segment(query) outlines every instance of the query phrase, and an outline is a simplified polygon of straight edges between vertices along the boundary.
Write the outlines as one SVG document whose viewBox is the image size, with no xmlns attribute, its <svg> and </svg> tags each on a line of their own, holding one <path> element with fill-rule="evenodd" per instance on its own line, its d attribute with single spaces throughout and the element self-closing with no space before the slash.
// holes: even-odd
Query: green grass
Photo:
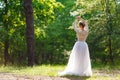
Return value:
<svg viewBox="0 0 120 80">
<path fill-rule="evenodd" d="M 64 69 L 64 66 L 63 65 L 59 66 L 61 65 L 42 65 L 40 66 L 27 67 L 23 67 L 9 66 L 5 66 L 7 67 L 1 66 L 0 68 L 0 72 L 14 73 L 17 74 L 30 75 L 40 75 L 53 76 L 57 76 L 57 72 Z"/>
<path fill-rule="evenodd" d="M 30 75 L 34 76 L 38 75 L 43 76 L 54 76 L 54 77 L 58 76 L 57 73 L 59 71 L 60 71 L 64 70 L 65 66 L 66 65 L 42 65 L 40 66 L 27 67 L 26 65 L 26 67 L 10 66 L 3 67 L 5 66 L 0 66 L 0 72 L 11 73 L 23 75 Z M 84 77 L 70 76 L 66 76 L 66 78 L 73 80 L 75 80 L 72 78 L 83 80 L 120 80 L 120 74 L 116 73 L 112 73 L 112 71 L 116 70 L 120 71 L 120 66 L 116 65 L 117 66 L 103 65 L 97 64 L 93 64 L 92 66 L 92 70 L 96 72 L 94 73 L 93 71 L 93 76 L 91 77 Z M 97 72 L 100 73 L 98 72 L 102 70 L 103 71 L 103 75 L 102 76 L 98 75 L 100 76 L 97 76 Z M 109 76 L 105 76 L 104 74 L 110 74 Z"/>
</svg>

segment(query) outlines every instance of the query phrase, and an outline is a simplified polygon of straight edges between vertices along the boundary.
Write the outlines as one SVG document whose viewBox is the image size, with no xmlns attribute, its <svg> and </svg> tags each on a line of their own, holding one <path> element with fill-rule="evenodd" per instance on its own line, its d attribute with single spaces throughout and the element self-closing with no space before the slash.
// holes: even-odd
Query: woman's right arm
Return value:
<svg viewBox="0 0 120 80">
<path fill-rule="evenodd" d="M 88 24 L 85 20 L 84 22 L 85 26 L 84 29 L 85 31 L 89 32 Z"/>
</svg>

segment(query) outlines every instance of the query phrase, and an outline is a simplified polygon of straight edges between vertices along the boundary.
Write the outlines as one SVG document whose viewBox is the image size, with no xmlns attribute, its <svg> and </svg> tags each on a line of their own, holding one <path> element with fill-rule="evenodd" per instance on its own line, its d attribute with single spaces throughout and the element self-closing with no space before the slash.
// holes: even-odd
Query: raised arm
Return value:
<svg viewBox="0 0 120 80">
<path fill-rule="evenodd" d="M 86 21 L 84 22 L 85 24 L 84 30 L 88 32 L 89 32 L 88 23 Z"/>
<path fill-rule="evenodd" d="M 77 32 L 79 32 L 79 29 L 77 28 L 78 20 L 76 18 L 72 25 L 74 30 Z"/>
</svg>

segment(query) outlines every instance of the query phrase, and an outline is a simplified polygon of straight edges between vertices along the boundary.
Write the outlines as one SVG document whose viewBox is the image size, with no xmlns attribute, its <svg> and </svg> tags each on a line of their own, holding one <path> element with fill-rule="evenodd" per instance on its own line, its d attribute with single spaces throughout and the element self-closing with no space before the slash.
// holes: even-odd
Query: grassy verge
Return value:
<svg viewBox="0 0 120 80">
<path fill-rule="evenodd" d="M 30 75 L 34 76 L 38 75 L 45 76 L 54 76 L 54 77 L 58 76 L 57 73 L 59 71 L 60 71 L 64 70 L 65 66 L 66 65 L 40 65 L 42 66 L 37 66 L 29 67 L 25 66 L 27 67 L 23 66 L 25 67 L 12 66 L 8 66 L 4 67 L 5 66 L 0 66 L 0 70 L 1 74 L 2 72 L 7 73 L 5 72 L 10 73 L 11 73 L 23 75 Z M 92 67 L 93 72 L 93 76 L 89 78 L 88 77 L 84 77 L 70 76 L 66 76 L 66 77 L 71 79 L 69 80 L 75 80 L 72 78 L 75 78 L 79 80 L 79 79 L 82 80 L 108 80 L 106 79 L 111 80 L 120 80 L 120 73 L 119 75 L 120 70 L 120 66 L 116 65 L 117 66 L 105 65 L 97 64 L 93 64 Z M 113 71 L 118 71 L 117 73 Z"/>
<path fill-rule="evenodd" d="M 14 73 L 17 74 L 30 75 L 39 75 L 52 76 L 57 76 L 57 72 L 64 69 L 65 66 L 63 65 L 42 65 L 40 66 L 27 67 L 23 67 L 11 66 L 5 66 L 7 67 L 1 66 L 0 68 L 0 72 Z"/>
</svg>

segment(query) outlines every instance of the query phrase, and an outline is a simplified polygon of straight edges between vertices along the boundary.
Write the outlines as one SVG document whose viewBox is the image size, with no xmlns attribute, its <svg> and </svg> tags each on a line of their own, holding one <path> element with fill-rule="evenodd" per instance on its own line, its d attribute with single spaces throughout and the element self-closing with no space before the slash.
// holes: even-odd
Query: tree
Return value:
<svg viewBox="0 0 120 80">
<path fill-rule="evenodd" d="M 4 63 L 5 67 L 6 65 L 9 60 L 9 55 L 8 51 L 9 45 L 8 35 L 7 35 L 4 42 Z M 8 0 L 4 0 L 5 6 L 4 16 L 6 16 L 6 18 L 4 18 L 4 22 L 3 20 L 5 30 L 8 32 L 8 23 L 7 19 L 8 13 Z"/>
<path fill-rule="evenodd" d="M 57 52 L 55 52 L 57 47 L 56 46 L 58 45 L 55 45 L 57 41 L 53 41 L 52 39 L 56 40 L 54 39 L 58 36 L 56 35 L 57 36 L 52 35 L 48 35 L 52 33 L 53 34 L 57 34 L 60 32 L 56 33 L 57 26 L 53 24 L 54 21 L 56 21 L 56 19 L 59 15 L 56 14 L 61 14 L 62 10 L 64 6 L 62 5 L 63 4 L 55 0 L 35 0 L 33 1 L 34 11 L 34 16 L 35 30 L 36 46 L 35 62 L 35 64 L 53 63 L 56 63 L 55 59 L 56 60 L 58 60 Z M 53 29 L 52 31 L 53 26 L 56 32 L 55 33 Z M 52 24 L 54 25 L 48 26 L 51 24 Z M 49 30 L 50 29 L 52 30 Z M 49 38 L 50 37 L 52 38 Z M 59 46 L 59 43 L 58 44 Z"/>
<path fill-rule="evenodd" d="M 0 37 L 1 35 L 0 41 L 0 45 L 1 63 L 4 63 L 5 65 L 10 63 L 11 62 L 12 64 L 18 61 L 18 60 L 20 56 L 19 55 L 18 57 L 19 53 L 17 53 L 19 49 L 19 52 L 24 53 L 20 51 L 24 51 L 25 53 L 25 48 L 22 44 L 21 46 L 21 43 L 24 44 L 26 43 L 21 41 L 25 39 L 23 38 L 24 34 L 24 22 L 23 24 L 24 19 L 25 18 L 21 17 L 21 13 L 23 10 L 21 6 L 23 6 L 20 4 L 22 4 L 21 0 L 20 0 L 18 4 L 17 0 L 14 1 L 14 2 L 10 0 L 0 0 L 0 17 L 1 15 L 0 22 Z M 21 62 L 23 60 L 22 58 Z"/>
<path fill-rule="evenodd" d="M 106 16 L 107 24 L 107 26 L 106 24 L 108 31 L 107 35 L 108 33 L 108 41 L 109 53 L 110 59 L 113 64 L 114 62 L 113 58 L 112 45 L 112 25 L 113 27 L 112 23 L 113 25 L 112 21 L 112 17 L 110 9 L 110 1 L 108 0 L 106 0 L 106 14 L 107 18 Z"/>
<path fill-rule="evenodd" d="M 33 13 L 32 0 L 24 0 L 24 5 L 26 20 L 26 35 L 27 47 L 28 61 L 28 66 L 33 66 L 34 62 L 35 46 L 34 35 L 34 26 L 33 17 Z"/>
<path fill-rule="evenodd" d="M 26 51 L 27 53 L 26 45 L 27 47 L 26 41 L 27 37 L 25 40 L 26 35 L 25 33 L 27 32 L 25 26 L 25 22 L 24 7 L 24 0 L 17 0 L 11 1 L 13 0 L 8 0 L 8 4 L 7 5 L 8 9 L 8 13 L 6 17 L 5 12 L 5 8 L 6 8 L 4 0 L 0 0 L 0 14 L 2 18 L 0 18 L 0 37 L 1 35 L 0 42 L 0 59 L 1 57 L 0 63 L 4 63 L 4 43 L 7 38 L 9 39 L 9 50 L 8 48 L 9 56 L 9 64 L 16 65 L 26 65 L 28 61 L 27 62 L 28 57 Z M 44 61 L 41 60 L 42 56 L 41 56 L 44 51 L 46 54 L 46 48 L 42 46 L 45 42 L 46 43 L 44 39 L 45 39 L 46 35 L 45 31 L 45 27 L 49 27 L 48 26 L 54 19 L 55 21 L 55 14 L 56 14 L 55 10 L 59 10 L 63 7 L 61 3 L 56 1 L 57 0 L 49 0 L 45 1 L 41 0 L 33 0 L 34 16 L 34 24 L 35 30 L 36 48 L 37 50 L 35 56 L 35 64 L 37 64 Z M 4 26 L 4 20 L 6 20 L 8 25 L 8 29 L 6 30 Z"/>
</svg>

